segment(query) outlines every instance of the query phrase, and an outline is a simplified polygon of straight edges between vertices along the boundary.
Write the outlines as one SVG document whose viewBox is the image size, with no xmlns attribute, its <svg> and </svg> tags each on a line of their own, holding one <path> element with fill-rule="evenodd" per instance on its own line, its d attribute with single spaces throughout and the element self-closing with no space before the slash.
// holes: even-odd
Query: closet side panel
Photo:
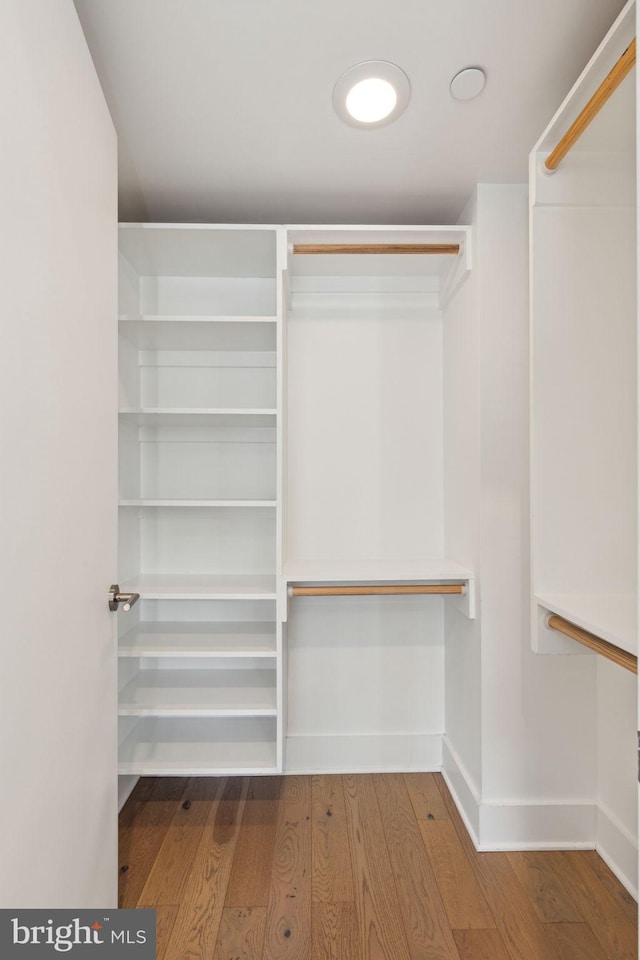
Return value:
<svg viewBox="0 0 640 960">
<path fill-rule="evenodd" d="M 444 437 L 444 489 L 445 555 L 475 571 L 479 570 L 480 547 L 479 534 L 480 502 L 480 409 L 478 355 L 478 292 L 475 264 L 471 274 L 450 301 L 445 311 L 443 331 Z M 478 796 L 481 789 L 481 694 L 480 617 L 468 621 L 454 604 L 445 604 L 445 769 L 451 778 L 456 770 Z M 475 192 L 460 221 L 475 225 L 476 197 Z M 452 752 L 450 763 L 447 757 L 447 749 Z"/>
<path fill-rule="evenodd" d="M 531 651 L 529 631 L 529 477 L 528 394 L 529 344 L 528 301 L 528 200 L 526 185 L 480 185 L 479 194 L 478 230 L 482 460 L 481 475 L 482 504 L 481 509 L 483 802 L 522 801 L 534 806 L 543 798 L 553 803 L 595 796 L 594 669 L 584 658 L 539 658 Z M 521 839 L 525 841 L 531 826 L 523 816 Z M 564 422 L 565 411 L 561 407 L 554 412 L 556 420 Z"/>
<path fill-rule="evenodd" d="M 629 889 L 637 891 L 637 848 L 638 826 L 637 793 L 637 735 L 632 719 L 636 714 L 637 677 L 602 657 L 597 657 L 598 765 L 598 819 L 596 837 L 596 848 L 623 880 Z"/>
</svg>

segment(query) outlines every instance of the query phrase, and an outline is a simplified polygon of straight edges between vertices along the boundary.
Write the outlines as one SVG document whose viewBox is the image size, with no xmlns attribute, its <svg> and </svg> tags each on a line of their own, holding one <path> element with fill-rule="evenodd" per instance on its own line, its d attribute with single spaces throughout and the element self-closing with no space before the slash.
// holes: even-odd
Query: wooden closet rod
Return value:
<svg viewBox="0 0 640 960">
<path fill-rule="evenodd" d="M 554 171 L 559 164 L 593 120 L 636 63 L 636 39 L 634 38 L 607 76 L 600 85 L 581 112 L 546 159 L 544 165 L 548 171 Z"/>
<path fill-rule="evenodd" d="M 457 255 L 460 250 L 460 244 L 430 244 L 410 243 L 366 244 L 317 243 L 313 244 L 292 244 L 292 254 L 362 254 L 366 255 L 373 254 L 432 254 L 437 255 L 446 254 Z"/>
<path fill-rule="evenodd" d="M 462 583 L 451 584 L 421 584 L 373 585 L 364 586 L 358 585 L 303 587 L 289 586 L 289 597 L 334 596 L 366 596 L 389 595 L 404 595 L 463 594 L 466 585 Z"/>
<path fill-rule="evenodd" d="M 637 674 L 637 657 L 583 629 L 557 615 L 553 614 L 547 619 L 547 626 L 571 638 L 626 669 Z"/>
</svg>

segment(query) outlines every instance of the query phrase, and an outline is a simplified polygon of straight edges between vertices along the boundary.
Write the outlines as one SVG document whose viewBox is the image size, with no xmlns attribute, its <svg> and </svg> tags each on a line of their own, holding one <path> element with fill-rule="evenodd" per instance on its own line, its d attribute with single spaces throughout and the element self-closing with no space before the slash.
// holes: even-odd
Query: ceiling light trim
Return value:
<svg viewBox="0 0 640 960">
<path fill-rule="evenodd" d="M 378 60 L 369 60 L 357 64 L 347 69 L 336 82 L 333 92 L 333 106 L 339 117 L 350 126 L 362 129 L 372 129 L 391 123 L 405 110 L 411 95 L 411 87 L 408 77 L 400 67 L 388 61 Z M 392 86 L 396 96 L 395 104 L 387 115 L 377 120 L 359 120 L 351 114 L 347 108 L 347 98 L 356 85 L 367 79 L 381 80 Z"/>
</svg>

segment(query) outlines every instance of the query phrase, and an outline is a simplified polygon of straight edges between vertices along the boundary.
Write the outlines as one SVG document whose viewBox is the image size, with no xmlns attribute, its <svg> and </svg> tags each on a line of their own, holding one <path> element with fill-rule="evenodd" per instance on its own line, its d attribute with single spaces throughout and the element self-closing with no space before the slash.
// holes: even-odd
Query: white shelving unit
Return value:
<svg viewBox="0 0 640 960">
<path fill-rule="evenodd" d="M 475 616 L 474 575 L 467 567 L 443 558 L 443 305 L 471 271 L 471 232 L 465 227 L 245 227 L 126 225 L 121 228 L 120 370 L 120 587 L 142 599 L 120 623 L 120 774 L 273 772 L 283 770 L 287 707 L 318 696 L 314 677 L 329 676 L 342 659 L 348 672 L 363 666 L 368 685 L 353 701 L 353 724 L 360 712 L 377 737 L 386 728 L 410 754 L 431 726 L 441 726 L 442 624 L 445 610 L 471 619 Z M 380 606 L 366 602 L 340 606 L 334 635 L 330 602 L 319 611 L 320 645 L 305 624 L 313 604 L 298 607 L 293 618 L 293 691 L 289 689 L 283 650 L 288 621 L 287 583 L 463 583 L 463 596 L 398 598 Z M 457 247 L 455 255 L 291 255 L 290 243 L 437 243 Z M 372 646 L 359 660 L 350 653 L 352 615 L 359 617 Z M 415 650 L 431 684 L 428 698 L 408 681 Z M 314 667 L 313 661 L 345 629 L 343 651 Z M 379 666 L 386 658 L 389 687 L 377 693 Z M 389 716 L 379 720 L 378 695 L 388 701 Z M 420 410 L 420 433 L 415 435 L 415 412 Z"/>
<path fill-rule="evenodd" d="M 276 772 L 281 766 L 281 652 L 276 616 L 278 523 L 278 432 L 279 229 L 133 224 L 120 227 L 120 586 L 141 595 L 140 603 L 121 617 L 119 710 L 121 727 L 120 775 Z"/>
<path fill-rule="evenodd" d="M 302 226 L 287 229 L 289 295 L 286 316 L 286 370 L 284 584 L 301 587 L 410 585 L 463 583 L 463 595 L 290 596 L 286 609 L 287 673 L 287 769 L 293 772 L 437 769 L 442 757 L 441 735 L 445 722 L 445 624 L 450 621 L 457 632 L 471 633 L 475 551 L 451 552 L 445 533 L 447 482 L 451 468 L 444 455 L 452 388 L 447 386 L 446 303 L 470 285 L 473 235 L 469 227 Z M 298 252 L 301 245 L 356 245 L 376 252 Z M 430 253 L 384 253 L 381 246 L 400 244 L 431 247 Z M 458 407 L 461 392 L 455 383 L 452 407 Z M 449 247 L 450 253 L 433 253 L 433 245 Z"/>
<path fill-rule="evenodd" d="M 637 654 L 637 366 L 636 79 L 634 70 L 624 80 L 551 177 L 544 169 L 544 160 L 635 36 L 635 9 L 628 4 L 534 149 L 531 160 L 532 422 L 532 591 L 534 598 L 532 642 L 537 653 L 593 655 L 582 646 L 545 627 L 546 613 L 555 613 L 631 653 Z"/>
<path fill-rule="evenodd" d="M 535 670 L 552 677 L 565 713 L 563 753 L 574 762 L 573 781 L 586 774 L 598 810 L 593 831 L 596 849 L 635 894 L 638 880 L 638 688 L 635 674 L 607 656 L 613 652 L 596 642 L 594 650 L 550 627 L 550 613 L 633 656 L 638 655 L 638 380 L 637 65 L 629 71 L 550 176 L 544 163 L 628 50 L 636 35 L 636 4 L 627 3 L 538 142 L 530 157 L 531 379 L 531 510 L 532 648 L 539 657 Z"/>
</svg>

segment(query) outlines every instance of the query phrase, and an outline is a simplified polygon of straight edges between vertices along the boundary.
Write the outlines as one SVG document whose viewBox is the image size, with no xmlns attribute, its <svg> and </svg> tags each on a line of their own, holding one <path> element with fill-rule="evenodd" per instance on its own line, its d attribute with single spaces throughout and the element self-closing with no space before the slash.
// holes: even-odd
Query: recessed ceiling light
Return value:
<svg viewBox="0 0 640 960">
<path fill-rule="evenodd" d="M 345 106 L 352 118 L 361 123 L 368 123 L 377 122 L 388 117 L 393 110 L 397 102 L 397 95 L 395 89 L 389 82 L 378 77 L 371 77 L 360 81 L 353 86 L 346 97 Z"/>
<path fill-rule="evenodd" d="M 451 81 L 450 86 L 450 90 L 451 94 L 455 99 L 464 101 L 472 99 L 479 95 L 483 90 L 486 82 L 486 75 L 482 69 L 475 67 L 470 67 L 462 70 L 455 75 Z"/>
<path fill-rule="evenodd" d="M 341 76 L 334 87 L 333 96 L 334 107 L 341 119 L 353 126 L 376 127 L 392 121 L 404 110 L 409 100 L 411 91 L 409 80 L 404 72 L 398 66 L 386 61 L 366 61 L 351 67 Z"/>
</svg>

